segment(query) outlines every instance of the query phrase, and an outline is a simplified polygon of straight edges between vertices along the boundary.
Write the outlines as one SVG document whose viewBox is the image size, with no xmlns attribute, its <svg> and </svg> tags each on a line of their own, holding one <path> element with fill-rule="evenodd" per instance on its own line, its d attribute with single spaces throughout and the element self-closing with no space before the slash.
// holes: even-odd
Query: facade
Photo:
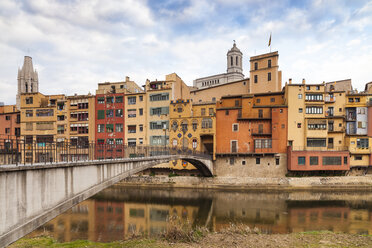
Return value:
<svg viewBox="0 0 372 248">
<path fill-rule="evenodd" d="M 279 60 L 279 55 L 277 51 L 270 53 L 250 57 L 250 93 L 276 92 L 281 91 L 282 89 L 282 73 L 279 69 L 278 58 Z"/>
<path fill-rule="evenodd" d="M 166 81 L 154 81 L 150 82 L 149 79 L 146 83 L 146 99 L 148 108 L 147 111 L 147 120 L 148 124 L 147 135 L 148 144 L 152 146 L 157 145 L 161 146 L 165 146 L 169 145 L 169 111 L 170 101 L 177 99 L 190 99 L 190 94 L 189 89 L 187 86 L 177 74 L 173 73 L 166 76 Z"/>
<path fill-rule="evenodd" d="M 288 171 L 348 171 L 350 166 L 349 152 L 345 144 L 345 92 L 339 91 L 325 92 L 325 84 L 317 84 L 307 85 L 304 79 L 302 84 L 289 84 L 285 86 L 286 102 L 288 106 L 288 134 Z"/>
<path fill-rule="evenodd" d="M 192 103 L 189 99 L 186 100 L 179 99 L 175 101 L 171 101 L 170 106 L 170 143 L 170 147 L 173 149 L 182 150 L 187 149 L 195 151 L 204 152 L 208 153 L 214 157 L 216 146 L 216 121 L 215 114 L 216 106 L 214 102 Z M 195 170 L 194 166 L 184 161 L 177 161 L 171 164 L 171 169 L 180 169 Z"/>
<path fill-rule="evenodd" d="M 250 92 L 249 85 L 249 78 L 248 78 L 241 80 L 227 83 L 218 85 L 211 86 L 206 88 L 196 89 L 191 90 L 190 95 L 191 99 L 193 103 L 206 102 L 215 102 L 220 100 L 222 96 L 232 95 L 247 94 Z"/>
<path fill-rule="evenodd" d="M 107 82 L 98 84 L 98 89 L 96 90 L 95 105 L 95 138 L 97 146 L 96 149 L 96 158 L 114 158 L 123 156 L 123 145 L 126 139 L 125 134 L 125 117 L 124 113 L 126 113 L 125 102 L 125 93 L 138 93 L 143 90 L 134 82 L 130 80 L 128 76 L 124 82 L 112 82 L 114 83 Z M 116 144 L 116 148 L 112 147 Z M 106 145 L 110 145 L 107 148 Z"/>
<path fill-rule="evenodd" d="M 18 71 L 18 87 L 16 99 L 16 104 L 18 111 L 20 108 L 20 97 L 22 93 L 34 93 L 39 91 L 39 88 L 38 75 L 37 71 L 33 69 L 32 58 L 28 56 L 24 56 L 24 63 L 21 70 L 20 68 Z"/>
<path fill-rule="evenodd" d="M 147 120 L 147 99 L 145 91 L 140 93 L 129 93 L 125 95 L 125 104 L 126 108 L 125 115 L 125 131 L 126 143 L 130 146 L 143 145 L 148 144 L 147 135 L 147 127 L 148 129 Z"/>
<path fill-rule="evenodd" d="M 201 78 L 195 79 L 193 83 L 193 86 L 199 89 L 207 88 L 212 86 L 225 84 L 230 82 L 239 81 L 244 79 L 242 63 L 242 59 L 243 55 L 241 51 L 239 50 L 234 42 L 233 46 L 227 53 L 227 73 L 219 74 Z"/>
<path fill-rule="evenodd" d="M 20 138 L 20 112 L 17 110 L 16 105 L 7 105 L 3 106 L 0 106 L 0 164 L 8 164 L 18 162 L 20 162 L 20 154 L 18 149 L 20 144 L 16 140 Z"/>
<path fill-rule="evenodd" d="M 233 176 L 250 176 L 269 177 L 284 176 L 286 169 L 287 112 L 283 92 L 274 92 L 270 93 L 253 94 L 233 96 L 225 96 L 217 103 L 216 112 L 217 123 L 216 136 L 216 144 L 217 142 L 216 155 L 217 159 L 216 166 L 217 173 L 226 174 Z"/>
</svg>

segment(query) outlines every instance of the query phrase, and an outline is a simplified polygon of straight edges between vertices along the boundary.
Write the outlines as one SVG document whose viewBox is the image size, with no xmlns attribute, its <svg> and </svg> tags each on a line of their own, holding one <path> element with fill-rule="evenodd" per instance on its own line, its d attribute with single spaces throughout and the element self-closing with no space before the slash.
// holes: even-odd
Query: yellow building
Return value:
<svg viewBox="0 0 372 248">
<path fill-rule="evenodd" d="M 250 93 L 255 93 L 274 92 L 281 91 L 282 79 L 282 72 L 278 70 L 279 66 L 278 61 L 279 55 L 277 51 L 269 53 L 250 57 L 250 61 Z"/>
<path fill-rule="evenodd" d="M 57 133 L 57 100 L 65 99 L 65 95 L 51 95 L 47 96 L 37 92 L 33 93 L 23 93 L 20 98 L 21 118 L 21 134 L 26 143 L 26 154 L 22 155 L 22 158 L 25 158 L 26 162 L 48 162 L 53 160 L 56 156 L 54 152 L 48 149 L 55 140 Z"/>
<path fill-rule="evenodd" d="M 145 92 L 141 92 L 139 93 L 127 93 L 125 96 L 125 104 L 126 108 L 125 119 L 125 133 L 126 143 L 131 146 L 142 145 L 148 144 L 147 135 L 147 131 L 148 127 L 147 122 L 147 98 Z"/>
<path fill-rule="evenodd" d="M 216 117 L 215 119 L 216 105 L 214 102 L 205 102 L 192 104 L 190 100 L 184 100 L 180 99 L 175 101 L 171 101 L 170 108 L 170 121 L 171 125 L 170 130 L 170 148 L 183 150 L 187 149 L 195 151 L 204 152 L 214 155 L 216 148 Z M 196 168 L 188 163 L 182 161 L 178 161 L 170 164 L 172 169 L 184 169 L 193 170 Z"/>
</svg>

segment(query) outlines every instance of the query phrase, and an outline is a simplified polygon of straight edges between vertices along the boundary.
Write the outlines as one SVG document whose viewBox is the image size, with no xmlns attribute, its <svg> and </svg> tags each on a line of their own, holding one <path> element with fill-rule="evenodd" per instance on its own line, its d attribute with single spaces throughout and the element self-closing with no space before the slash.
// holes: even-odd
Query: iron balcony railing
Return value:
<svg viewBox="0 0 372 248">
<path fill-rule="evenodd" d="M 206 159 L 212 159 L 211 155 L 207 153 L 180 147 L 175 148 L 167 146 L 129 145 L 125 144 L 99 144 L 95 142 L 84 143 L 84 142 L 73 143 L 69 142 L 34 142 L 30 143 L 20 139 L 2 139 L 0 142 L 0 164 L 29 164 L 42 163 L 75 162 L 84 161 L 107 160 L 143 157 L 148 157 L 164 155 L 191 155 Z"/>
</svg>

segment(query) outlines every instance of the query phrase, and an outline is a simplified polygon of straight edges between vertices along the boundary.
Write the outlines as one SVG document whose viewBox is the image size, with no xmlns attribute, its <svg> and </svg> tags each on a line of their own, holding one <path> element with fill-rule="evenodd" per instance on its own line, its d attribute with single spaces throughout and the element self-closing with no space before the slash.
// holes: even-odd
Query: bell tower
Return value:
<svg viewBox="0 0 372 248">
<path fill-rule="evenodd" d="M 242 56 L 243 56 L 242 52 L 238 49 L 234 39 L 233 47 L 228 51 L 227 56 L 227 73 L 238 73 L 242 74 L 243 71 L 242 66 Z"/>
<path fill-rule="evenodd" d="M 38 78 L 38 74 L 36 70 L 33 69 L 32 58 L 29 56 L 25 56 L 24 59 L 24 63 L 21 70 L 20 68 L 18 71 L 18 88 L 16 100 L 16 104 L 18 111 L 20 108 L 20 95 L 23 93 L 31 93 L 38 92 L 39 88 Z"/>
</svg>

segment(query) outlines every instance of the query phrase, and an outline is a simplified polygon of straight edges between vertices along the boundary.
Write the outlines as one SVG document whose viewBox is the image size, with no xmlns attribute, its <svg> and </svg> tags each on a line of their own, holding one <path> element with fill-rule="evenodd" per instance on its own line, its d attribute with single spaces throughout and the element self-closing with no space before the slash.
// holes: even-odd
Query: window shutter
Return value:
<svg viewBox="0 0 372 248">
<path fill-rule="evenodd" d="M 105 117 L 104 110 L 98 110 L 98 119 L 104 119 Z"/>
</svg>

